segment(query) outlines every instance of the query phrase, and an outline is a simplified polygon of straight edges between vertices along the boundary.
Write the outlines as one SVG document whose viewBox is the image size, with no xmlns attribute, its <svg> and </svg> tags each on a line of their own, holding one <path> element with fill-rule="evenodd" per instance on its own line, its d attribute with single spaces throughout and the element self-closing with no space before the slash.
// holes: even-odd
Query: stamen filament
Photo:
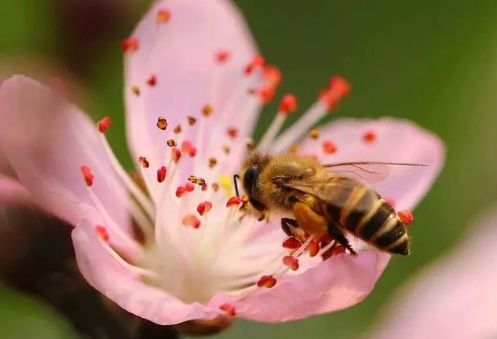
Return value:
<svg viewBox="0 0 497 339">
<path fill-rule="evenodd" d="M 311 106 L 302 116 L 297 122 L 293 123 L 291 127 L 286 130 L 277 138 L 273 144 L 272 150 L 275 154 L 283 151 L 303 136 L 317 123 L 325 116 L 329 109 L 329 108 L 325 103 L 319 100 Z"/>
<path fill-rule="evenodd" d="M 260 142 L 257 147 L 257 150 L 259 150 L 267 148 L 274 140 L 276 136 L 281 129 L 285 121 L 286 121 L 287 115 L 280 112 L 276 116 L 273 120 L 270 126 L 266 131 Z"/>
<path fill-rule="evenodd" d="M 104 134 L 100 134 L 100 139 L 110 161 L 116 172 L 129 191 L 134 196 L 144 209 L 147 214 L 152 218 L 154 217 L 155 213 L 155 209 L 151 201 L 135 183 L 131 179 L 126 172 L 116 157 L 109 144 Z"/>
</svg>

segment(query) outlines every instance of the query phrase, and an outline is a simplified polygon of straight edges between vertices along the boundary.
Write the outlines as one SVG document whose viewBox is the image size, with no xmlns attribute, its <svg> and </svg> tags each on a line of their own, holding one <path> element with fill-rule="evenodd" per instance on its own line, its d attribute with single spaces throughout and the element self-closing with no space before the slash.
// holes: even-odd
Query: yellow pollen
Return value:
<svg viewBox="0 0 497 339">
<path fill-rule="evenodd" d="M 232 179 L 230 176 L 225 175 L 221 175 L 219 178 L 219 184 L 223 189 L 225 192 L 227 196 L 233 196 L 234 192 L 234 189 Z"/>
</svg>

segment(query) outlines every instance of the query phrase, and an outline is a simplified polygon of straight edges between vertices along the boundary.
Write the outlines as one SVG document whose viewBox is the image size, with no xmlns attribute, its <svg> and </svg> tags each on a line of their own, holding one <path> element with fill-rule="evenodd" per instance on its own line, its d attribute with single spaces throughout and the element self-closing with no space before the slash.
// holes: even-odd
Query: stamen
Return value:
<svg viewBox="0 0 497 339">
<path fill-rule="evenodd" d="M 241 205 L 239 204 L 243 201 L 238 197 L 234 196 L 234 197 L 229 198 L 226 204 L 226 207 L 230 208 L 231 207 Z"/>
<path fill-rule="evenodd" d="M 258 146 L 258 149 L 265 149 L 270 144 L 271 144 L 283 125 L 289 114 L 296 110 L 297 105 L 297 101 L 296 97 L 292 94 L 286 94 L 281 100 L 278 113 L 268 129 L 267 129 Z"/>
<path fill-rule="evenodd" d="M 212 157 L 208 159 L 209 164 L 209 168 L 211 168 L 215 167 L 215 166 L 217 163 L 217 159 L 213 157 Z"/>
<path fill-rule="evenodd" d="M 153 73 L 147 80 L 147 84 L 151 87 L 155 87 L 157 83 L 157 79 L 155 75 Z"/>
<path fill-rule="evenodd" d="M 186 193 L 186 189 L 182 186 L 178 186 L 176 190 L 176 197 L 180 198 L 181 197 Z"/>
<path fill-rule="evenodd" d="M 236 315 L 236 310 L 234 306 L 233 305 L 229 303 L 225 303 L 218 307 L 229 315 L 233 317 L 237 316 Z"/>
<path fill-rule="evenodd" d="M 303 136 L 308 130 L 325 116 L 327 112 L 335 108 L 343 97 L 348 94 L 350 90 L 350 86 L 344 78 L 337 76 L 335 76 L 330 79 L 329 87 L 321 93 L 319 100 L 308 109 L 300 119 L 278 137 L 275 141 L 272 150 L 276 153 L 281 152 Z"/>
<path fill-rule="evenodd" d="M 293 256 L 289 255 L 290 256 L 285 256 L 282 261 L 283 261 L 283 264 L 287 266 L 292 270 L 294 271 L 298 270 L 299 266 L 299 262 L 298 259 Z"/>
<path fill-rule="evenodd" d="M 295 250 L 299 248 L 300 248 L 301 244 L 297 239 L 293 237 L 289 237 L 289 238 L 285 240 L 282 244 L 283 247 L 287 249 Z"/>
<path fill-rule="evenodd" d="M 227 62 L 231 56 L 229 51 L 225 50 L 221 50 L 217 52 L 215 56 L 216 61 L 220 64 L 223 64 Z"/>
<path fill-rule="evenodd" d="M 314 257 L 315 256 L 319 253 L 320 247 L 318 240 L 314 239 L 314 240 L 310 242 L 309 246 L 307 248 L 308 253 L 310 257 Z"/>
<path fill-rule="evenodd" d="M 322 145 L 323 149 L 323 151 L 327 154 L 332 154 L 336 152 L 337 150 L 337 148 L 335 144 L 330 140 L 325 140 Z"/>
<path fill-rule="evenodd" d="M 105 131 L 109 128 L 111 124 L 111 121 L 110 117 L 104 117 L 104 118 L 97 122 L 97 127 L 100 133 L 105 133 Z"/>
<path fill-rule="evenodd" d="M 147 157 L 140 156 L 138 160 L 141 167 L 144 168 L 149 168 L 150 165 L 149 161 L 145 158 Z"/>
<path fill-rule="evenodd" d="M 194 227 L 192 228 L 197 229 L 201 226 L 201 222 L 195 215 L 191 214 L 187 214 L 189 215 L 184 216 L 182 220 L 183 225 Z"/>
<path fill-rule="evenodd" d="M 372 143 L 376 140 L 377 136 L 375 132 L 370 130 L 371 131 L 368 131 L 364 132 L 362 137 L 364 142 L 368 144 Z"/>
<path fill-rule="evenodd" d="M 95 228 L 95 230 L 98 235 L 102 240 L 106 242 L 109 241 L 110 237 L 108 233 L 106 228 L 104 226 L 98 225 Z"/>
<path fill-rule="evenodd" d="M 177 142 L 173 139 L 168 139 L 166 143 L 168 147 L 173 147 L 177 146 Z"/>
<path fill-rule="evenodd" d="M 137 86 L 135 85 L 131 87 L 131 89 L 134 95 L 135 94 L 136 96 L 140 96 L 141 92 L 140 88 Z"/>
<path fill-rule="evenodd" d="M 173 158 L 171 158 L 176 164 L 181 158 L 182 153 L 181 152 L 178 148 L 174 147 L 171 150 L 172 155 L 170 156 Z"/>
<path fill-rule="evenodd" d="M 318 139 L 319 137 L 319 130 L 315 128 L 311 130 L 309 134 L 310 138 L 314 139 Z"/>
<path fill-rule="evenodd" d="M 275 286 L 277 282 L 277 280 L 271 275 L 267 275 L 263 276 L 258 280 L 257 285 L 259 287 L 271 288 Z"/>
<path fill-rule="evenodd" d="M 399 211 L 397 214 L 402 223 L 407 226 L 408 225 L 414 221 L 414 216 L 411 211 L 406 210 L 402 210 L 404 211 Z"/>
<path fill-rule="evenodd" d="M 210 105 L 205 105 L 202 110 L 202 112 L 203 116 L 207 117 L 211 115 L 214 111 L 213 107 Z"/>
<path fill-rule="evenodd" d="M 196 155 L 197 151 L 196 147 L 190 142 L 190 141 L 187 140 L 183 141 L 181 147 L 181 151 L 187 154 L 191 157 L 193 157 Z"/>
<path fill-rule="evenodd" d="M 157 13 L 156 20 L 157 24 L 161 24 L 169 22 L 171 19 L 171 11 L 166 9 L 160 9 Z"/>
<path fill-rule="evenodd" d="M 227 130 L 227 134 L 230 138 L 235 139 L 238 135 L 239 133 L 237 128 L 233 127 L 229 127 Z"/>
<path fill-rule="evenodd" d="M 122 49 L 124 53 L 128 53 L 136 52 L 139 48 L 139 43 L 138 39 L 131 37 L 130 37 L 122 41 Z"/>
<path fill-rule="evenodd" d="M 205 201 L 201 203 L 197 206 L 197 212 L 202 216 L 209 212 L 212 208 L 212 203 L 208 201 Z"/>
<path fill-rule="evenodd" d="M 86 166 L 81 166 L 81 171 L 82 173 L 87 186 L 92 186 L 93 184 L 94 177 L 90 167 Z"/>
<path fill-rule="evenodd" d="M 193 183 L 189 182 L 187 182 L 184 187 L 186 192 L 193 192 L 195 188 L 195 185 Z"/>
<path fill-rule="evenodd" d="M 265 62 L 265 59 L 260 55 L 256 55 L 248 65 L 246 66 L 245 70 L 245 74 L 248 75 L 252 74 L 253 72 L 256 68 L 264 66 Z"/>
<path fill-rule="evenodd" d="M 173 133 L 178 134 L 182 132 L 182 128 L 181 125 L 177 125 L 173 130 Z"/>
<path fill-rule="evenodd" d="M 197 121 L 195 117 L 191 116 L 189 116 L 187 117 L 188 123 L 190 126 L 194 126 L 196 122 Z"/>
<path fill-rule="evenodd" d="M 164 166 L 161 167 L 161 168 L 157 170 L 157 180 L 160 184 L 161 183 L 165 180 L 167 172 L 167 168 Z"/>
<path fill-rule="evenodd" d="M 157 123 L 157 127 L 161 130 L 166 130 L 168 126 L 168 123 L 166 118 L 162 116 L 161 115 L 158 119 Z"/>
</svg>

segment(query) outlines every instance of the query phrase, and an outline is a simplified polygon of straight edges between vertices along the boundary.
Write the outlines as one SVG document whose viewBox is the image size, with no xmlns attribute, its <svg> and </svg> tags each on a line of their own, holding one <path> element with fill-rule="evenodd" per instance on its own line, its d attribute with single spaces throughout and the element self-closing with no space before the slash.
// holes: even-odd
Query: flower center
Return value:
<svg viewBox="0 0 497 339">
<path fill-rule="evenodd" d="M 253 140 L 241 140 L 239 129 L 226 123 L 235 110 L 254 115 L 262 104 L 271 101 L 282 75 L 275 67 L 266 65 L 264 60 L 258 55 L 243 69 L 238 96 L 251 96 L 245 107 L 237 107 L 240 98 L 231 98 L 219 113 L 211 104 L 204 105 L 198 117 L 189 116 L 183 124 L 170 127 L 166 117 L 159 116 L 156 124 L 163 136 L 163 143 L 157 146 L 166 157 L 154 157 L 144 154 L 137 159 L 141 176 L 147 189 L 148 195 L 128 175 L 118 161 L 104 135 L 111 123 L 109 118 L 104 118 L 97 124 L 102 144 L 117 175 L 130 193 L 129 213 L 143 238 L 139 241 L 135 233 L 126 231 L 115 222 L 94 193 L 92 185 L 100 179 L 94 177 L 88 165 L 81 168 L 88 192 L 105 225 L 94 226 L 103 245 L 119 263 L 145 282 L 163 289 L 186 302 L 207 302 L 218 292 L 241 298 L 255 288 L 270 288 L 287 275 L 312 266 L 316 262 L 343 251 L 330 237 L 317 238 L 303 234 L 298 238 L 285 236 L 280 228 L 271 227 L 243 214 L 247 199 L 234 197 L 232 178 L 246 153 L 254 148 Z M 303 135 L 349 92 L 348 84 L 341 77 L 333 77 L 328 88 L 322 92 L 320 98 L 296 124 L 276 138 L 288 115 L 297 108 L 296 98 L 289 93 L 281 100 L 278 113 L 256 148 L 280 152 L 285 150 Z M 261 88 L 248 88 L 245 79 L 262 74 L 265 80 Z M 230 51 L 218 51 L 214 59 L 220 68 L 230 60 Z M 153 90 L 159 79 L 152 74 L 147 81 L 147 90 Z M 219 123 L 213 126 L 206 124 L 213 114 L 218 115 Z M 139 96 L 143 89 L 133 85 L 131 91 Z M 129 48 L 138 48 L 138 42 L 129 40 Z M 334 145 L 324 142 L 324 152 L 329 151 Z M 314 130 L 310 137 L 317 138 L 318 132 Z M 165 159 L 163 163 L 153 163 L 159 158 Z"/>
</svg>

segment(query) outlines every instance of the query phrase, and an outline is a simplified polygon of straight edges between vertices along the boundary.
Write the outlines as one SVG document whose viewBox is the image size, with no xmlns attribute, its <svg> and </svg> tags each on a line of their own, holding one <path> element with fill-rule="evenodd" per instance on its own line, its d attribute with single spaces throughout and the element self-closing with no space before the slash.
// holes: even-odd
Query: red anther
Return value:
<svg viewBox="0 0 497 339">
<path fill-rule="evenodd" d="M 144 168 L 148 168 L 150 166 L 149 161 L 145 158 L 147 157 L 140 156 L 138 160 L 140 165 Z"/>
<path fill-rule="evenodd" d="M 277 280 L 271 275 L 267 275 L 263 276 L 258 280 L 257 285 L 259 287 L 271 288 L 274 287 L 277 282 Z"/>
<path fill-rule="evenodd" d="M 158 116 L 157 124 L 156 124 L 158 128 L 162 130 L 166 130 L 168 125 L 167 119 L 164 117 L 160 116 L 159 118 Z"/>
<path fill-rule="evenodd" d="M 326 140 L 322 142 L 323 151 L 328 154 L 332 154 L 336 152 L 337 151 L 337 147 L 336 146 L 333 142 L 329 140 Z"/>
<path fill-rule="evenodd" d="M 202 216 L 207 213 L 212 209 L 212 203 L 208 201 L 205 201 L 201 203 L 197 206 L 197 212 Z"/>
<path fill-rule="evenodd" d="M 221 64 L 225 63 L 230 59 L 231 55 L 229 51 L 225 50 L 221 50 L 217 52 L 215 56 L 216 61 Z"/>
<path fill-rule="evenodd" d="M 298 259 L 292 256 L 285 256 L 283 259 L 283 264 L 287 266 L 292 270 L 294 271 L 298 270 L 299 266 L 299 262 Z"/>
<path fill-rule="evenodd" d="M 184 186 L 185 191 L 188 192 L 193 192 L 195 188 L 195 185 L 193 183 L 189 182 L 187 182 Z"/>
<path fill-rule="evenodd" d="M 189 215 L 185 215 L 182 220 L 182 224 L 186 226 L 190 226 L 194 228 L 194 229 L 198 229 L 201 225 L 201 222 L 195 215 L 191 214 L 187 214 Z"/>
<path fill-rule="evenodd" d="M 186 191 L 184 187 L 182 186 L 178 186 L 176 190 L 176 196 L 179 198 L 183 196 L 184 195 Z"/>
<path fill-rule="evenodd" d="M 320 247 L 319 241 L 315 239 L 311 241 L 308 246 L 307 249 L 308 252 L 310 257 L 314 257 L 315 256 L 319 253 Z"/>
<path fill-rule="evenodd" d="M 260 55 L 256 55 L 252 60 L 246 67 L 245 70 L 245 74 L 249 75 L 258 67 L 260 67 L 264 66 L 265 62 L 265 59 Z"/>
<path fill-rule="evenodd" d="M 238 133 L 238 129 L 234 127 L 231 127 L 227 129 L 227 133 L 229 137 L 233 139 L 237 137 L 239 132 Z"/>
<path fill-rule="evenodd" d="M 187 140 L 183 141 L 181 147 L 181 151 L 187 154 L 191 157 L 193 157 L 196 155 L 197 151 L 196 147 L 190 142 L 190 141 Z"/>
<path fill-rule="evenodd" d="M 174 162 L 178 162 L 181 158 L 182 153 L 181 152 L 177 147 L 173 147 L 172 149 L 171 147 L 172 158 Z"/>
<path fill-rule="evenodd" d="M 147 80 L 147 84 L 151 87 L 154 87 L 157 83 L 157 78 L 156 76 L 152 74 Z"/>
<path fill-rule="evenodd" d="M 363 133 L 362 138 L 365 143 L 373 143 L 377 138 L 377 136 L 375 132 L 371 130 L 370 130 Z"/>
<path fill-rule="evenodd" d="M 294 237 L 289 237 L 289 238 L 285 240 L 282 244 L 283 247 L 289 249 L 297 249 L 301 246 L 301 242 Z"/>
<path fill-rule="evenodd" d="M 84 165 L 80 168 L 87 186 L 89 186 L 89 187 L 93 185 L 94 176 L 93 175 L 90 167 Z"/>
<path fill-rule="evenodd" d="M 326 234 L 322 236 L 321 237 L 319 240 L 321 248 L 322 247 L 326 246 L 334 240 L 332 236 L 328 234 Z"/>
<path fill-rule="evenodd" d="M 276 92 L 274 88 L 270 87 L 264 87 L 258 93 L 261 99 L 264 104 L 267 104 L 271 102 L 275 96 Z"/>
<path fill-rule="evenodd" d="M 167 172 L 167 170 L 165 166 L 162 166 L 161 168 L 157 170 L 157 180 L 160 184 L 161 183 L 165 180 Z"/>
<path fill-rule="evenodd" d="M 236 311 L 235 307 L 232 304 L 226 303 L 219 306 L 219 309 L 223 310 L 225 312 L 229 315 L 233 317 L 237 316 L 236 315 Z"/>
<path fill-rule="evenodd" d="M 123 52 L 127 53 L 128 52 L 134 52 L 138 50 L 139 48 L 139 43 L 138 39 L 131 37 L 128 38 L 123 40 L 122 44 L 122 48 Z"/>
<path fill-rule="evenodd" d="M 346 248 L 343 246 L 339 245 L 335 247 L 332 252 L 332 256 L 335 256 L 346 252 Z"/>
<path fill-rule="evenodd" d="M 111 118 L 107 116 L 97 122 L 97 127 L 100 133 L 105 133 L 106 130 L 110 127 L 111 123 Z"/>
<path fill-rule="evenodd" d="M 295 111 L 297 107 L 297 100 L 294 94 L 287 94 L 285 95 L 284 95 L 280 103 L 279 110 L 279 112 L 287 115 Z"/>
<path fill-rule="evenodd" d="M 407 226 L 408 225 L 414 221 L 414 216 L 412 212 L 408 210 L 398 211 L 397 215 L 403 224 Z"/>
<path fill-rule="evenodd" d="M 110 237 L 108 232 L 106 228 L 104 226 L 98 225 L 97 225 L 95 229 L 95 230 L 97 234 L 102 240 L 106 242 L 109 241 Z"/>
<path fill-rule="evenodd" d="M 182 128 L 181 125 L 177 125 L 173 130 L 174 133 L 177 134 L 181 133 L 182 132 Z"/>
<path fill-rule="evenodd" d="M 280 69 L 273 65 L 267 65 L 264 67 L 263 74 L 265 86 L 273 89 L 274 90 L 279 86 L 283 78 Z"/>
<path fill-rule="evenodd" d="M 330 77 L 329 84 L 330 88 L 334 90 L 338 95 L 344 96 L 350 93 L 351 87 L 349 83 L 344 77 L 337 75 Z"/>
<path fill-rule="evenodd" d="M 243 201 L 239 198 L 240 197 L 234 196 L 230 198 L 229 198 L 226 204 L 226 207 L 230 207 L 237 206 Z"/>
<path fill-rule="evenodd" d="M 350 92 L 350 86 L 347 81 L 343 78 L 339 76 L 335 76 L 330 79 L 330 85 L 326 90 L 322 91 L 320 95 L 320 99 L 327 105 L 329 110 L 336 108 L 342 98 Z"/>
<path fill-rule="evenodd" d="M 171 19 L 171 11 L 166 9 L 161 9 L 157 12 L 156 21 L 159 25 L 160 24 L 169 22 Z"/>
</svg>

